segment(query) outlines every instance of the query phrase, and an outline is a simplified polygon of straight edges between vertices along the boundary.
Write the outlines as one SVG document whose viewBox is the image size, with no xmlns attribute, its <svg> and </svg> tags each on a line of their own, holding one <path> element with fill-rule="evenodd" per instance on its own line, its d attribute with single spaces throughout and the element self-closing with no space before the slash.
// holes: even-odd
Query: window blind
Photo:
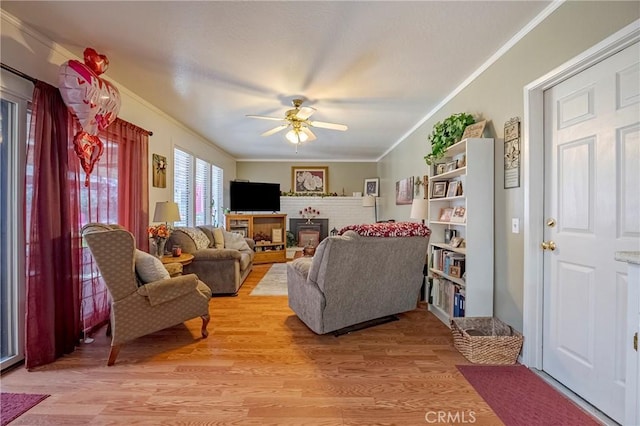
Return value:
<svg viewBox="0 0 640 426">
<path fill-rule="evenodd" d="M 211 166 L 212 174 L 212 193 L 213 207 L 211 215 L 212 220 L 212 224 L 216 226 L 222 226 L 223 218 L 222 214 L 223 200 L 223 169 L 213 165 Z"/>
<path fill-rule="evenodd" d="M 193 202 L 191 197 L 193 186 L 193 174 L 194 170 L 193 163 L 193 155 L 174 147 L 174 200 L 178 205 L 182 221 L 173 223 L 176 226 L 193 226 L 194 221 L 193 219 L 194 215 Z"/>
<path fill-rule="evenodd" d="M 195 215 L 195 222 L 196 226 L 211 223 L 211 191 L 210 164 L 202 159 L 196 158 L 195 183 L 195 207 L 194 211 Z"/>
</svg>

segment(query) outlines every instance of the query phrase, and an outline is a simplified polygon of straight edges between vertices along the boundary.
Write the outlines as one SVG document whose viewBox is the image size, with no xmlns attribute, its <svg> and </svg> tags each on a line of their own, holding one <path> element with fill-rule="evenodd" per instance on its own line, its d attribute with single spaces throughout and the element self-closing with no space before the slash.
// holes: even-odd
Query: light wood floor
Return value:
<svg viewBox="0 0 640 426">
<path fill-rule="evenodd" d="M 423 307 L 399 316 L 401 320 L 339 337 L 314 335 L 288 308 L 286 297 L 248 296 L 270 265 L 257 265 L 241 289 L 238 297 L 213 298 L 210 303 L 211 320 L 208 339 L 199 339 L 200 320 L 195 320 L 136 340 L 124 345 L 114 366 L 106 367 L 109 343 L 102 329 L 94 343 L 82 345 L 77 351 L 49 365 L 30 372 L 20 368 L 3 375 L 0 384 L 3 392 L 45 393 L 51 396 L 16 420 L 11 425 L 128 425 L 404 425 L 449 424 L 502 425 L 500 421 L 454 366 L 469 363 L 453 348 L 450 331 Z M 449 422 L 436 422 L 439 411 L 451 414 Z"/>
</svg>

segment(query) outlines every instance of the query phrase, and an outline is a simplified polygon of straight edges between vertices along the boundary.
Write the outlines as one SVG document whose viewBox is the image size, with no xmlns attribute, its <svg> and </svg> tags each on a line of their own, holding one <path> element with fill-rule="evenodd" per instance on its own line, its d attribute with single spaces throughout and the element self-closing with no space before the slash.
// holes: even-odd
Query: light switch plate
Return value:
<svg viewBox="0 0 640 426">
<path fill-rule="evenodd" d="M 520 232 L 519 225 L 519 219 L 517 218 L 512 218 L 512 233 L 517 234 Z"/>
</svg>

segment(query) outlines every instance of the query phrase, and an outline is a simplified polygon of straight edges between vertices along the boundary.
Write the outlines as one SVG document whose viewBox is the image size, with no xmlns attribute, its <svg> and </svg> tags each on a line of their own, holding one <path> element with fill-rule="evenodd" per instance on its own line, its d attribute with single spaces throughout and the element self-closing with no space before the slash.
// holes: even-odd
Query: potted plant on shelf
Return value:
<svg viewBox="0 0 640 426">
<path fill-rule="evenodd" d="M 447 148 L 459 141 L 463 134 L 466 127 L 471 124 L 475 124 L 475 120 L 472 115 L 465 113 L 458 113 L 452 115 L 444 120 L 435 124 L 431 133 L 428 138 L 431 145 L 431 153 L 427 154 L 424 158 L 427 164 L 432 165 L 438 159 L 443 157 Z"/>
</svg>

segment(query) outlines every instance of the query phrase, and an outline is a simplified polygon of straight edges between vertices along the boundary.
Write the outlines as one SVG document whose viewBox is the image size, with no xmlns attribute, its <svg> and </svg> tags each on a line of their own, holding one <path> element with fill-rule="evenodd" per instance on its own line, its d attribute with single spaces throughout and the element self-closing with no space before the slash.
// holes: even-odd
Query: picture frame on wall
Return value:
<svg viewBox="0 0 640 426">
<path fill-rule="evenodd" d="M 364 189 L 363 193 L 365 196 L 370 195 L 375 197 L 379 197 L 379 178 L 368 178 L 364 180 Z"/>
<path fill-rule="evenodd" d="M 414 183 L 413 185 L 414 176 L 406 178 L 396 182 L 396 205 L 401 205 L 412 204 L 413 199 Z"/>
<path fill-rule="evenodd" d="M 155 153 L 152 156 L 152 166 L 153 170 L 152 181 L 152 186 L 159 188 L 166 188 L 166 176 L 167 162 L 166 157 Z"/>
<path fill-rule="evenodd" d="M 298 194 L 310 193 L 311 194 L 324 194 L 329 192 L 329 185 L 328 166 L 292 166 L 292 192 Z"/>
</svg>

